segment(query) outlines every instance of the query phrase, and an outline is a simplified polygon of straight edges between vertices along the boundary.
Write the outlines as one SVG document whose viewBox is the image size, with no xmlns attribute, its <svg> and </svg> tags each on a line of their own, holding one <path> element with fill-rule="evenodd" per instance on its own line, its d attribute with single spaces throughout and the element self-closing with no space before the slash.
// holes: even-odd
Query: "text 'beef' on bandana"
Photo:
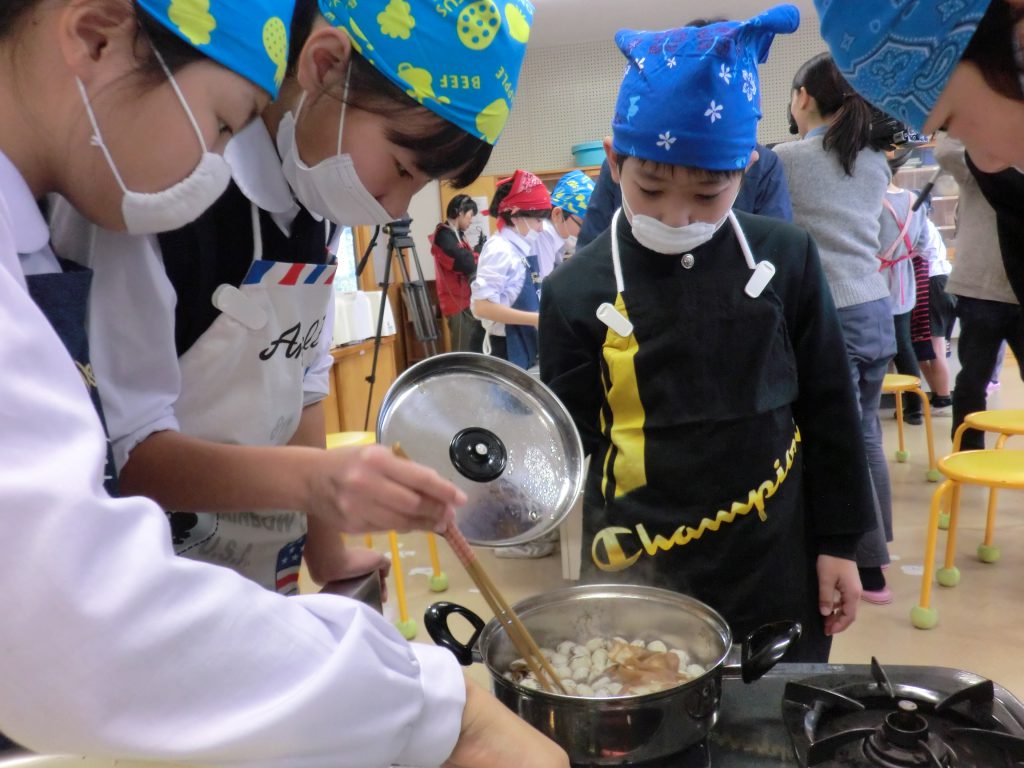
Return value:
<svg viewBox="0 0 1024 768">
<path fill-rule="evenodd" d="M 489 144 L 495 144 L 506 124 L 514 100 L 533 19 L 534 6 L 526 0 L 444 0 L 319 0 L 321 11 L 330 23 L 348 30 L 355 50 L 411 97 L 445 119 Z"/>
<path fill-rule="evenodd" d="M 663 163 L 712 170 L 731 170 L 745 168 L 755 147 L 758 122 L 761 116 L 758 64 L 766 61 L 775 34 L 795 32 L 800 22 L 799 10 L 793 5 L 779 5 L 745 22 L 721 22 L 698 28 L 688 27 L 657 32 L 621 30 L 614 39 L 628 61 L 613 120 L 613 147 L 617 153 Z"/>
<path fill-rule="evenodd" d="M 139 0 L 139 5 L 160 24 L 210 58 L 251 81 L 276 97 L 287 68 L 294 0 Z"/>
<path fill-rule="evenodd" d="M 586 215 L 588 204 L 595 187 L 594 181 L 581 170 L 573 170 L 563 176 L 557 183 L 551 195 L 551 206 L 560 208 L 568 214 L 575 215 L 582 218 Z"/>
<path fill-rule="evenodd" d="M 872 104 L 902 122 L 921 130 L 989 6 L 991 0 L 935 0 L 928 2 L 912 0 L 814 0 L 821 19 L 821 32 L 840 71 L 856 91 Z"/>
</svg>

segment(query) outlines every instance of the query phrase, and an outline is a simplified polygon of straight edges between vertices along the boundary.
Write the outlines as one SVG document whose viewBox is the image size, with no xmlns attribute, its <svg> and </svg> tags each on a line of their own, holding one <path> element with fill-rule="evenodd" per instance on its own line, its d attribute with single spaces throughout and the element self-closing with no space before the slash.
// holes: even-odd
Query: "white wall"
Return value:
<svg viewBox="0 0 1024 768">
<path fill-rule="evenodd" d="M 418 256 L 425 280 L 432 280 L 435 276 L 434 260 L 430 252 L 429 236 L 441 220 L 440 195 L 439 183 L 435 181 L 430 183 L 410 200 L 408 212 L 412 219 L 411 234 L 415 242 Z M 384 274 L 384 261 L 386 257 L 387 236 L 382 233 L 374 253 L 374 267 L 377 280 L 382 281 Z M 415 266 L 410 262 L 409 266 L 412 278 L 416 278 Z M 392 271 L 398 269 L 397 264 L 392 264 Z"/>
<path fill-rule="evenodd" d="M 626 61 L 611 39 L 615 30 L 609 29 L 607 41 L 587 42 L 552 48 L 531 48 L 526 57 L 516 102 L 510 120 L 486 170 L 488 174 L 508 174 L 520 167 L 536 171 L 556 170 L 574 166 L 570 148 L 575 144 L 598 140 L 609 134 L 616 97 Z M 767 63 L 760 68 L 763 118 L 759 135 L 761 143 L 775 143 L 789 139 L 786 115 L 793 75 L 803 62 L 826 49 L 818 31 L 818 21 L 814 13 L 805 11 L 800 29 L 794 35 L 777 35 Z"/>
</svg>

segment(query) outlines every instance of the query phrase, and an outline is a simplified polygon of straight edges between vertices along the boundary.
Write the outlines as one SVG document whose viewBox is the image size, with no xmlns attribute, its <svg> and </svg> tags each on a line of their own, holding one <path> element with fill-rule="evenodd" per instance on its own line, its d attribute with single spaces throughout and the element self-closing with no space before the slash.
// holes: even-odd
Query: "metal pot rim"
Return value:
<svg viewBox="0 0 1024 768">
<path fill-rule="evenodd" d="M 477 646 L 482 661 L 495 682 L 507 685 L 516 691 L 562 703 L 571 702 L 591 705 L 595 702 L 611 704 L 654 700 L 675 695 L 688 688 L 702 685 L 708 677 L 716 674 L 724 665 L 732 647 L 732 633 L 725 619 L 710 606 L 690 596 L 651 586 L 620 584 L 589 584 L 564 587 L 527 598 L 513 605 L 513 609 L 521 619 L 527 619 L 530 615 L 563 603 L 587 599 L 627 599 L 654 600 L 665 606 L 678 608 L 703 620 L 723 641 L 723 650 L 714 663 L 708 663 L 705 674 L 691 680 L 658 692 L 597 698 L 576 696 L 526 688 L 507 680 L 491 663 L 486 652 L 490 643 L 505 632 L 497 618 L 493 618 L 486 624 L 477 641 Z"/>
</svg>

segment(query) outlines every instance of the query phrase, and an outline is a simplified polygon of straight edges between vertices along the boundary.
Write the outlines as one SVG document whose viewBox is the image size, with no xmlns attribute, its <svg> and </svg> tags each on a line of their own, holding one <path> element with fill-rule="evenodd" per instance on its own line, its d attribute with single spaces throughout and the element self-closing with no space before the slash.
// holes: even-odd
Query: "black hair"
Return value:
<svg viewBox="0 0 1024 768">
<path fill-rule="evenodd" d="M 621 173 L 625 160 L 630 157 L 635 158 L 643 168 L 651 170 L 656 173 L 666 173 L 673 176 L 677 170 L 684 170 L 696 177 L 699 182 L 710 182 L 729 181 L 744 174 L 745 169 L 713 170 L 688 166 L 682 166 L 656 161 L 649 160 L 631 155 L 616 153 L 617 169 Z"/>
<path fill-rule="evenodd" d="M 153 50 L 157 50 L 172 73 L 193 62 L 207 60 L 205 55 L 168 30 L 140 6 L 136 0 L 124 0 L 131 3 L 138 25 L 136 37 L 136 58 L 138 66 L 132 75 L 145 86 L 161 82 L 167 78 Z M 1 0 L 0 5 L 0 41 L 14 35 L 28 13 L 43 0 Z M 149 45 L 138 45 L 146 41 Z"/>
<path fill-rule="evenodd" d="M 491 201 L 488 212 L 490 216 L 503 221 L 507 224 L 511 224 L 512 214 L 506 211 L 499 213 L 499 207 L 501 203 L 510 193 L 513 181 L 511 178 L 497 186 L 495 193 Z M 546 219 L 550 217 L 550 209 L 545 210 L 531 211 L 520 211 L 515 214 L 516 217 L 523 218 Z"/>
<path fill-rule="evenodd" d="M 826 52 L 809 59 L 797 72 L 793 81 L 793 91 L 799 91 L 802 87 L 816 102 L 822 118 L 833 118 L 824 138 L 825 151 L 835 149 L 839 156 L 839 161 L 847 176 L 852 176 L 855 163 L 860 152 L 871 144 L 872 107 L 856 93 L 839 71 L 832 57 Z"/>
<path fill-rule="evenodd" d="M 312 30 L 315 20 L 320 12 L 317 0 L 296 0 L 293 16 L 289 44 L 289 55 L 286 76 L 292 76 L 296 74 L 301 51 Z"/>
<path fill-rule="evenodd" d="M 1000 95 L 1019 101 L 1024 100 L 1024 91 L 1020 82 L 1021 69 L 1016 60 L 1013 41 L 1014 27 L 1017 20 L 1010 6 L 1003 0 L 993 0 L 965 50 L 961 60 L 974 63 L 978 67 L 987 85 Z"/>
<path fill-rule="evenodd" d="M 467 194 L 457 194 L 449 202 L 446 210 L 447 220 L 453 220 L 467 212 L 471 211 L 475 216 L 478 212 L 478 207 L 475 201 Z"/>
<path fill-rule="evenodd" d="M 701 28 L 714 24 L 728 22 L 729 19 L 722 17 L 715 17 L 705 18 L 701 17 L 690 20 L 683 26 Z"/>
<path fill-rule="evenodd" d="M 42 0 L 4 0 L 0 5 L 0 40 L 7 38 L 15 31 L 23 15 L 27 13 L 29 9 L 38 4 Z"/>
<path fill-rule="evenodd" d="M 406 94 L 404 90 L 390 80 L 360 54 L 353 50 L 349 61 L 348 104 L 358 109 L 387 118 L 391 123 L 385 134 L 389 141 L 414 153 L 416 167 L 431 178 L 439 178 L 455 173 L 449 184 L 455 188 L 467 187 L 481 175 L 493 151 L 492 146 L 441 117 Z"/>
</svg>

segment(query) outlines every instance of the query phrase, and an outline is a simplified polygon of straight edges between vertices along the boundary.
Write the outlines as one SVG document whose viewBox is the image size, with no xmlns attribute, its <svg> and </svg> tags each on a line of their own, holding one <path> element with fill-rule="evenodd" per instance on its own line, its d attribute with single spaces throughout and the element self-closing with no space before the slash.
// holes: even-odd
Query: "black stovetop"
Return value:
<svg viewBox="0 0 1024 768">
<path fill-rule="evenodd" d="M 661 761 L 658 768 L 773 768 L 777 766 L 807 766 L 807 743 L 819 737 L 831 735 L 821 711 L 832 712 L 832 705 L 818 705 L 817 715 L 813 704 L 783 703 L 788 683 L 795 682 L 845 691 L 873 692 L 880 687 L 869 665 L 780 664 L 759 681 L 747 685 L 736 679 L 724 679 L 719 721 L 712 730 L 707 742 L 669 760 Z M 984 678 L 965 671 L 935 667 L 892 665 L 884 668 L 899 698 L 918 697 L 924 702 L 940 701 L 950 695 L 988 682 Z M 1024 738 L 1024 705 L 1011 694 L 996 684 L 991 684 L 992 704 L 986 711 L 1004 732 Z M 816 768 L 858 768 L 882 763 L 873 763 L 848 747 L 832 758 L 815 763 Z M 1001 752 L 998 760 L 992 763 L 963 761 L 947 763 L 950 768 L 1016 768 L 1024 763 L 1014 762 L 1015 758 Z M 791 738 L 790 727 L 803 732 L 803 736 Z M 913 758 L 906 758 L 908 768 L 917 768 Z M 923 762 L 921 768 L 930 768 L 931 763 Z M 819 750 L 815 758 L 820 760 L 823 753 Z M 812 733 L 815 727 L 819 727 L 822 733 Z"/>
</svg>

